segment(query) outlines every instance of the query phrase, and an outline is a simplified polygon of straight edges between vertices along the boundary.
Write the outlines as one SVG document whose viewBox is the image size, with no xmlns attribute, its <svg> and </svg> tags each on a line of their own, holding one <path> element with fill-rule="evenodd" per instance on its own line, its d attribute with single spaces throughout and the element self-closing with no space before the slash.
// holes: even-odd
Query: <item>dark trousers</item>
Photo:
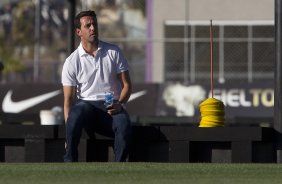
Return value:
<svg viewBox="0 0 282 184">
<path fill-rule="evenodd" d="M 121 162 L 126 160 L 128 153 L 131 140 L 131 126 L 130 119 L 128 113 L 124 109 L 118 113 L 110 116 L 107 112 L 103 101 L 88 101 L 78 100 L 75 105 L 71 107 L 69 114 L 66 124 L 66 152 L 64 156 L 64 162 L 78 162 L 78 147 L 82 133 L 82 129 L 84 129 L 90 137 L 94 136 L 96 132 L 103 135 L 114 137 L 114 145 L 115 161 Z"/>
</svg>

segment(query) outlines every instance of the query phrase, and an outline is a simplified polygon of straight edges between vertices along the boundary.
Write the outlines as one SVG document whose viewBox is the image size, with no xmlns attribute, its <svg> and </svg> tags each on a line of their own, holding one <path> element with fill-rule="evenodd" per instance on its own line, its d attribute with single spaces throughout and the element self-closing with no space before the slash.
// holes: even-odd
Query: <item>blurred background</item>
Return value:
<svg viewBox="0 0 282 184">
<path fill-rule="evenodd" d="M 166 82 L 177 81 L 185 83 L 198 83 L 209 79 L 209 59 L 210 55 L 209 44 L 209 27 L 210 19 L 213 19 L 214 29 L 214 63 L 215 77 L 218 82 L 223 83 L 233 79 L 239 79 L 251 82 L 263 79 L 273 79 L 274 75 L 274 0 L 240 0 L 236 1 L 228 0 L 180 0 L 174 1 L 162 0 L 76 0 L 76 12 L 91 9 L 97 11 L 101 39 L 115 43 L 121 46 L 130 64 L 133 83 L 154 82 Z M 59 83 L 61 66 L 68 53 L 67 30 L 68 11 L 67 0 L 1 0 L 0 5 L 0 57 L 5 66 L 1 82 L 5 83 L 12 82 L 27 82 L 34 81 Z"/>
<path fill-rule="evenodd" d="M 215 96 L 222 100 L 231 109 L 227 109 L 228 115 L 254 117 L 258 116 L 273 117 L 274 94 L 273 87 L 275 60 L 274 0 L 153 0 L 76 0 L 75 12 L 91 9 L 97 12 L 101 39 L 119 45 L 122 49 L 129 62 L 132 82 L 136 84 L 160 84 L 162 100 L 156 102 L 157 109 L 150 114 L 155 115 L 195 116 L 195 112 L 185 112 L 185 108 L 189 107 L 186 102 L 183 107 L 179 107 L 179 101 L 190 101 L 191 108 L 196 108 L 200 101 L 207 97 L 210 92 L 210 34 L 209 30 L 210 20 L 213 20 L 213 49 Z M 69 0 L 0 0 L 0 59 L 5 66 L 0 79 L 1 84 L 22 83 L 49 83 L 60 84 L 61 69 L 65 59 L 69 53 L 68 33 L 69 5 Z M 186 89 L 190 86 L 201 86 L 204 90 Z M 80 44 L 76 38 L 75 49 Z M 137 87 L 137 91 L 148 87 Z M 174 96 L 183 96 L 175 100 Z M 187 94 L 194 99 L 188 99 Z M 167 106 L 165 111 L 163 106 Z"/>
</svg>

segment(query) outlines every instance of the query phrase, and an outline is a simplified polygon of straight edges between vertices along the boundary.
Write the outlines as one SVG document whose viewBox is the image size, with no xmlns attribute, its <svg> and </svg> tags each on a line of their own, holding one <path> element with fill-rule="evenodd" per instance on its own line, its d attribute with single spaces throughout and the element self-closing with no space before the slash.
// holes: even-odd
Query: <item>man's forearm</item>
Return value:
<svg viewBox="0 0 282 184">
<path fill-rule="evenodd" d="M 64 116 L 65 122 L 67 121 L 69 112 L 71 107 L 73 104 L 75 100 L 75 87 L 71 86 L 65 86 L 63 87 L 64 93 Z"/>
<path fill-rule="evenodd" d="M 119 100 L 120 103 L 126 103 L 130 97 L 131 93 L 131 86 L 124 86 L 121 92 L 121 94 Z"/>
<path fill-rule="evenodd" d="M 118 100 L 121 102 L 119 103 L 126 103 L 130 97 L 132 89 L 131 81 L 130 78 L 129 73 L 130 72 L 126 71 L 118 75 L 119 78 L 122 84 L 122 90 L 120 96 Z"/>
<path fill-rule="evenodd" d="M 74 102 L 72 100 L 70 101 L 71 100 L 66 100 L 64 103 L 64 114 L 65 124 L 66 122 L 67 121 L 70 109 Z"/>
<path fill-rule="evenodd" d="M 65 105 L 64 108 L 64 116 L 65 124 L 67 120 L 70 107 Z"/>
</svg>

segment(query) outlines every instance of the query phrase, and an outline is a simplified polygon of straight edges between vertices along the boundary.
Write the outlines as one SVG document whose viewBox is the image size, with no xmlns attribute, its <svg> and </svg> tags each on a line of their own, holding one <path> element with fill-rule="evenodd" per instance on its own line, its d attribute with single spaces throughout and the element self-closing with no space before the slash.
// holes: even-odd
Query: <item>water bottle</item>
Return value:
<svg viewBox="0 0 282 184">
<path fill-rule="evenodd" d="M 104 98 L 105 102 L 106 103 L 104 103 L 107 109 L 108 108 L 109 108 L 113 105 L 114 101 L 114 97 L 113 92 L 106 92 L 105 95 L 105 100 Z"/>
</svg>

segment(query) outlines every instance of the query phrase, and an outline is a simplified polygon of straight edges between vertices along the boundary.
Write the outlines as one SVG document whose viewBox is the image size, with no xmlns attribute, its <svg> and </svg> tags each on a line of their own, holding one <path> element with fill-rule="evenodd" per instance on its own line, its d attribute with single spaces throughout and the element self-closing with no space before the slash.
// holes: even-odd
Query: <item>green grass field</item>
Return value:
<svg viewBox="0 0 282 184">
<path fill-rule="evenodd" d="M 54 184 L 58 183 L 63 184 L 83 184 L 87 183 L 112 184 L 116 183 L 131 184 L 141 183 L 152 184 L 176 184 L 180 183 L 215 184 L 231 184 L 244 183 L 251 184 L 282 183 L 282 165 L 278 164 L 222 164 L 200 163 L 182 163 L 178 164 L 174 163 L 72 163 L 68 164 L 62 163 L 2 163 L 0 166 L 0 183 L 7 184 L 13 183 L 26 184 L 45 184 L 47 183 Z"/>
</svg>

